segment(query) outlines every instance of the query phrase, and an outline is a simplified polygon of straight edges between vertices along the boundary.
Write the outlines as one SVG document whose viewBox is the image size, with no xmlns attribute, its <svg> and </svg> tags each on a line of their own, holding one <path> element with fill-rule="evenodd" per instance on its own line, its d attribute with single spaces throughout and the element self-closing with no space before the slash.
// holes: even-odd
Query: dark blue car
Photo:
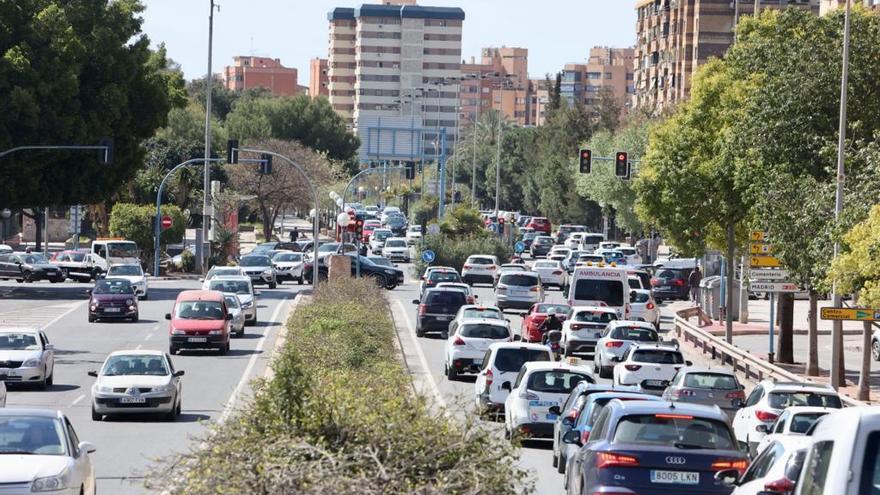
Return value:
<svg viewBox="0 0 880 495">
<path fill-rule="evenodd" d="M 732 469 L 742 472 L 749 466 L 746 454 L 739 451 L 725 414 L 718 407 L 660 401 L 623 401 L 615 399 L 609 402 L 595 422 L 587 443 L 577 452 L 569 466 L 568 494 L 603 493 L 619 495 L 632 494 L 645 495 L 730 494 L 732 489 L 714 478 L 717 473 Z M 565 443 L 574 443 L 579 435 L 578 431 L 569 431 L 564 438 Z"/>
</svg>

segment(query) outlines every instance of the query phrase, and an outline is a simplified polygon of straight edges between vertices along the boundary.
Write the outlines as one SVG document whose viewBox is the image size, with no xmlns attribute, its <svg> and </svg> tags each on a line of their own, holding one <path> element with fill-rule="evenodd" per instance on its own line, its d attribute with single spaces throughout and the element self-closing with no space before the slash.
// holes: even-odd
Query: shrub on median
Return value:
<svg viewBox="0 0 880 495">
<path fill-rule="evenodd" d="M 168 459 L 150 480 L 150 487 L 185 494 L 334 494 L 338 493 L 385 494 L 521 493 L 531 491 L 524 472 L 517 468 L 514 451 L 492 432 L 470 420 L 456 419 L 433 409 L 424 400 L 413 395 L 409 377 L 396 357 L 394 330 L 387 303 L 369 282 L 349 281 L 320 285 L 311 304 L 300 307 L 288 323 L 287 344 L 274 362 L 275 377 L 259 386 L 253 400 L 224 424 L 212 428 L 203 447 Z"/>
<path fill-rule="evenodd" d="M 468 257 L 475 254 L 493 255 L 497 256 L 500 263 L 506 263 L 511 253 L 510 249 L 499 237 L 492 235 L 482 235 L 470 237 L 455 237 L 443 234 L 425 236 L 418 246 L 418 251 L 433 250 L 437 258 L 430 264 L 436 266 L 450 266 L 460 271 Z M 412 270 L 415 276 L 420 276 L 428 265 L 419 259 L 415 259 Z"/>
</svg>

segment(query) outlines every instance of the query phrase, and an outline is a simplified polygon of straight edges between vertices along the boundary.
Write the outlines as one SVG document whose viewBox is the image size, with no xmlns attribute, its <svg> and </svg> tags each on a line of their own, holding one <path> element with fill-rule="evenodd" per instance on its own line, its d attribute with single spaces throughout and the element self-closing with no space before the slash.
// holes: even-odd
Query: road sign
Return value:
<svg viewBox="0 0 880 495">
<path fill-rule="evenodd" d="M 750 254 L 755 255 L 769 255 L 773 253 L 773 247 L 771 244 L 755 243 L 751 243 L 750 246 Z"/>
<path fill-rule="evenodd" d="M 523 253 L 525 250 L 525 244 L 520 241 L 515 244 L 514 248 L 516 253 Z"/>
<path fill-rule="evenodd" d="M 750 267 L 780 267 L 781 265 L 780 260 L 772 256 L 750 256 Z"/>
<path fill-rule="evenodd" d="M 752 270 L 748 273 L 752 281 L 782 281 L 789 278 L 789 273 L 787 270 L 771 269 L 764 269 L 762 270 Z"/>
<path fill-rule="evenodd" d="M 422 261 L 426 263 L 432 263 L 435 259 L 436 258 L 435 253 L 431 250 L 426 250 L 422 252 L 421 257 Z"/>
<path fill-rule="evenodd" d="M 822 320 L 839 320 L 862 321 L 880 321 L 880 309 L 861 309 L 857 308 L 853 309 L 849 308 L 822 308 L 820 314 Z"/>
<path fill-rule="evenodd" d="M 161 226 L 163 230 L 167 230 L 173 226 L 173 220 L 171 216 L 167 215 L 166 215 L 161 218 Z"/>
<path fill-rule="evenodd" d="M 752 231 L 750 234 L 750 240 L 754 242 L 763 242 L 767 240 L 766 232 L 762 231 Z"/>
<path fill-rule="evenodd" d="M 756 292 L 789 293 L 799 292 L 800 288 L 795 284 L 788 282 L 755 282 L 750 284 L 750 292 Z"/>
</svg>

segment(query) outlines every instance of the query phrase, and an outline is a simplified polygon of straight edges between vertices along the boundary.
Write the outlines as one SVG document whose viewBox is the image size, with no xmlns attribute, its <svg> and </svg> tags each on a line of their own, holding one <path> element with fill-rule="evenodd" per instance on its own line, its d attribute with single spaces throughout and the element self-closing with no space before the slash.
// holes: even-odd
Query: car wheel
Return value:
<svg viewBox="0 0 880 495">
<path fill-rule="evenodd" d="M 91 412 L 91 419 L 94 421 L 100 421 L 103 419 L 103 415 L 97 413 L 94 407 L 94 405 L 92 405 Z"/>
<path fill-rule="evenodd" d="M 48 386 L 52 386 L 54 383 L 54 371 L 53 369 L 53 373 L 49 375 L 49 376 L 46 380 L 46 385 Z"/>
<path fill-rule="evenodd" d="M 174 355 L 176 355 L 179 351 L 179 349 L 175 346 L 171 345 L 173 346 L 169 346 L 169 354 Z"/>
<path fill-rule="evenodd" d="M 88 317 L 88 322 L 94 322 L 96 321 L 96 317 L 92 314 L 89 314 Z"/>
<path fill-rule="evenodd" d="M 33 276 L 32 272 L 26 270 L 23 274 L 23 281 L 26 283 L 32 283 L 33 281 Z"/>
<path fill-rule="evenodd" d="M 566 346 L 564 350 L 564 357 L 570 357 L 572 354 L 572 350 L 570 347 Z"/>
<path fill-rule="evenodd" d="M 599 374 L 600 378 L 612 378 L 613 376 L 613 368 L 603 366 L 599 368 Z"/>
<path fill-rule="evenodd" d="M 880 341 L 876 340 L 875 340 L 873 341 L 872 342 L 872 356 L 875 361 L 880 361 Z"/>
<path fill-rule="evenodd" d="M 564 459 L 560 456 L 558 463 L 556 467 L 559 474 L 565 474 L 566 468 L 566 460 Z"/>
<path fill-rule="evenodd" d="M 276 289 L 277 285 L 277 283 L 276 282 L 272 282 L 268 284 L 268 285 L 270 289 Z"/>
<path fill-rule="evenodd" d="M 446 371 L 447 379 L 450 381 L 457 381 L 458 379 L 458 375 L 454 368 L 450 366 L 446 365 Z"/>
<path fill-rule="evenodd" d="M 416 333 L 417 337 L 421 337 L 420 338 L 425 336 L 425 334 L 424 330 L 418 327 L 416 329 Z"/>
<path fill-rule="evenodd" d="M 142 296 L 142 300 L 148 300 L 149 298 L 148 293 L 146 293 Z"/>
<path fill-rule="evenodd" d="M 180 414 L 181 410 L 181 406 L 179 401 L 176 406 L 171 411 L 166 414 L 166 419 L 171 421 L 175 421 Z"/>
<path fill-rule="evenodd" d="M 554 453 L 552 457 L 552 465 L 554 468 L 558 468 L 559 460 L 559 456 Z"/>
<path fill-rule="evenodd" d="M 132 318 L 131 317 L 131 322 L 133 323 L 137 323 L 139 320 L 139 314 L 137 313 L 136 312 Z"/>
<path fill-rule="evenodd" d="M 237 336 L 240 338 L 244 336 L 245 332 L 244 326 L 242 326 L 242 328 L 237 332 Z"/>
<path fill-rule="evenodd" d="M 46 371 L 45 368 L 43 374 L 44 378 L 38 382 L 37 383 L 37 387 L 41 390 L 46 390 L 48 387 L 48 378 L 46 375 Z"/>
<path fill-rule="evenodd" d="M 394 290 L 398 285 L 396 281 L 394 282 L 387 282 L 385 286 L 386 289 L 389 290 Z"/>
<path fill-rule="evenodd" d="M 298 279 L 298 283 L 299 285 L 303 285 L 304 283 L 304 279 L 301 275 Z"/>
</svg>

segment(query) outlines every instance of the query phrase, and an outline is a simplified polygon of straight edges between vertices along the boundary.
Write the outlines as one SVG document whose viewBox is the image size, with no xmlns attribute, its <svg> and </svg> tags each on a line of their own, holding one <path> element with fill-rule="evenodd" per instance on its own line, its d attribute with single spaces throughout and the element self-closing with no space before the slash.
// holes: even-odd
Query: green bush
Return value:
<svg viewBox="0 0 880 495">
<path fill-rule="evenodd" d="M 425 196 L 411 206 L 410 218 L 411 222 L 416 225 L 425 225 L 432 220 L 437 218 L 439 207 L 439 200 L 437 196 Z"/>
<path fill-rule="evenodd" d="M 291 494 L 306 495 L 356 493 L 361 494 L 508 494 L 532 492 L 532 485 L 517 464 L 514 450 L 494 431 L 437 410 L 413 393 L 411 380 L 398 359 L 394 341 L 394 327 L 386 300 L 368 281 L 320 284 L 312 303 L 299 308 L 289 322 L 287 344 L 273 362 L 274 378 L 257 386 L 254 399 L 223 424 L 213 426 L 204 440 L 203 448 L 179 454 L 167 460 L 147 481 L 148 488 L 172 494 Z"/>
<path fill-rule="evenodd" d="M 468 257 L 475 254 L 494 255 L 503 263 L 512 255 L 512 251 L 500 238 L 491 234 L 460 238 L 442 234 L 435 235 L 426 235 L 416 248 L 420 251 L 433 250 L 437 258 L 430 264 L 438 266 L 449 266 L 460 270 Z M 420 258 L 413 263 L 413 275 L 420 275 L 427 266 Z"/>
<path fill-rule="evenodd" d="M 195 255 L 188 250 L 184 250 L 181 254 L 181 271 L 187 273 L 191 273 L 195 271 Z"/>
<path fill-rule="evenodd" d="M 152 266 L 154 244 L 154 230 L 153 223 L 156 213 L 155 206 L 126 203 L 115 203 L 111 211 L 109 222 L 109 231 L 111 236 L 118 236 L 135 242 L 141 252 L 141 260 L 148 266 Z M 182 242 L 185 231 L 185 218 L 181 209 L 174 205 L 162 205 L 161 211 L 162 216 L 169 215 L 173 221 L 172 227 L 161 232 L 160 239 L 160 248 L 163 249 L 169 243 L 177 243 Z"/>
</svg>

